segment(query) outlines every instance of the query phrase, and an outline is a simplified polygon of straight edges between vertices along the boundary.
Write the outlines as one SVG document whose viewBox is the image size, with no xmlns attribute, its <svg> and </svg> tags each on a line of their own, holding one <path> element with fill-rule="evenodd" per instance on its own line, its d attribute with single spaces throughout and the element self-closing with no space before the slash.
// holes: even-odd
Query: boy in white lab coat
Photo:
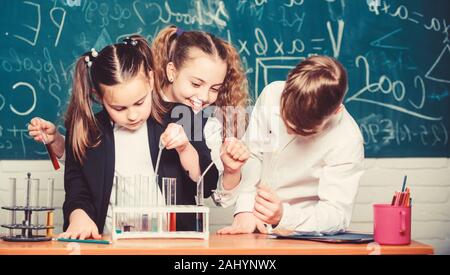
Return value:
<svg viewBox="0 0 450 275">
<path fill-rule="evenodd" d="M 257 230 L 264 233 L 268 232 L 265 225 L 271 225 L 271 229 L 281 229 L 319 233 L 332 233 L 343 231 L 349 226 L 352 210 L 363 168 L 364 153 L 362 136 L 358 126 L 342 104 L 347 88 L 347 74 L 342 65 L 333 58 L 322 56 L 314 56 L 304 60 L 291 71 L 286 81 L 273 82 L 264 89 L 257 101 L 246 133 L 246 137 L 252 156 L 242 168 L 242 177 L 239 187 L 233 190 L 236 201 L 235 217 L 232 225 L 219 230 L 218 234 L 228 234 L 251 233 Z"/>
</svg>

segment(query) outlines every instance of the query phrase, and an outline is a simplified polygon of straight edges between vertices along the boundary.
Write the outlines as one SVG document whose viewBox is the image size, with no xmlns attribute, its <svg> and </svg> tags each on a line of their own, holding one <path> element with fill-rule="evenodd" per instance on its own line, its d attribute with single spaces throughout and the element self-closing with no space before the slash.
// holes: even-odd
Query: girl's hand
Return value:
<svg viewBox="0 0 450 275">
<path fill-rule="evenodd" d="M 60 158 L 63 156 L 65 149 L 65 144 L 64 137 L 57 131 L 56 126 L 52 123 L 41 118 L 35 116 L 30 122 L 28 126 L 29 135 L 34 138 L 35 141 L 40 142 L 44 141 L 44 143 L 50 145 L 58 158 Z"/>
<path fill-rule="evenodd" d="M 264 184 L 260 184 L 257 189 L 257 194 L 255 198 L 255 202 L 253 214 L 264 223 L 270 224 L 275 226 L 279 224 L 283 214 L 283 206 L 281 201 L 274 190 L 273 190 L 268 186 Z"/>
<path fill-rule="evenodd" d="M 160 140 L 163 146 L 167 149 L 176 149 L 180 159 L 181 164 L 185 171 L 188 171 L 189 176 L 192 181 L 196 182 L 199 178 L 201 174 L 199 162 L 199 156 L 197 151 L 189 141 L 187 136 L 182 126 L 175 123 L 171 123 L 164 132 L 161 136 Z"/>
<path fill-rule="evenodd" d="M 160 140 L 166 149 L 176 149 L 178 153 L 180 153 L 184 151 L 190 143 L 186 134 L 182 126 L 178 124 L 174 123 L 170 123 L 166 129 L 161 136 Z"/>
<path fill-rule="evenodd" d="M 221 152 L 221 159 L 224 166 L 224 171 L 230 173 L 234 173 L 239 172 L 241 168 L 250 157 L 250 152 L 245 144 L 241 141 L 233 137 L 231 138 L 227 138 L 222 145 Z"/>
<path fill-rule="evenodd" d="M 91 237 L 95 239 L 101 239 L 102 236 L 98 233 L 98 229 L 96 225 L 89 216 L 88 216 L 84 210 L 80 209 L 75 209 L 70 215 L 70 224 L 66 231 L 66 232 L 60 234 L 57 238 L 63 238 L 78 239 L 83 240 Z"/>
<path fill-rule="evenodd" d="M 31 120 L 29 125 L 28 126 L 29 135 L 34 138 L 35 141 L 40 142 L 44 141 L 45 143 L 50 145 L 51 144 L 55 141 L 57 132 L 56 130 L 56 126 L 52 123 L 41 118 L 37 117 L 36 117 Z"/>
</svg>

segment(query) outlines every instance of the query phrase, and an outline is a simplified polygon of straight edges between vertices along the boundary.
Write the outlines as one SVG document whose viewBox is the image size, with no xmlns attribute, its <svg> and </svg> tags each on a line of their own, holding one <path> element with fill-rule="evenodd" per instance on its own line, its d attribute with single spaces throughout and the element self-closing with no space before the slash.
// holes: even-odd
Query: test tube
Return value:
<svg viewBox="0 0 450 275">
<path fill-rule="evenodd" d="M 204 182 L 203 177 L 199 177 L 198 182 L 197 180 L 196 193 L 196 204 L 200 206 L 204 205 Z"/>
<path fill-rule="evenodd" d="M 31 173 L 29 172 L 27 173 L 26 184 L 26 205 L 27 209 L 24 212 L 25 217 L 22 223 L 25 226 L 29 226 L 31 223 L 31 212 L 28 208 L 30 207 L 30 202 L 31 182 Z M 28 237 L 32 237 L 32 229 L 22 229 L 22 236 L 26 236 L 27 233 Z"/>
<path fill-rule="evenodd" d="M 159 207 L 163 205 L 163 201 L 159 197 L 160 190 L 159 185 L 159 177 L 156 173 L 154 177 L 154 182 L 152 183 L 151 204 L 154 207 Z M 151 223 L 152 232 L 161 232 L 163 227 L 162 225 L 163 219 L 161 213 L 157 212 L 153 212 L 152 214 Z"/>
<path fill-rule="evenodd" d="M 126 184 L 127 182 L 125 178 L 121 177 L 119 179 L 119 183 L 120 203 L 121 207 L 129 207 L 128 202 L 128 196 L 127 191 L 128 193 L 128 188 L 126 188 Z M 122 232 L 125 232 L 125 227 L 128 226 L 127 223 L 128 214 L 126 213 L 122 213 L 121 216 L 121 220 L 120 227 Z"/>
<path fill-rule="evenodd" d="M 134 211 L 133 217 L 135 229 L 136 231 L 140 231 L 141 229 L 141 220 L 140 213 L 137 209 L 141 206 L 140 203 L 141 203 L 140 198 L 140 193 L 139 195 L 141 180 L 140 175 L 134 175 L 133 182 L 132 180 L 133 186 L 132 197 L 133 203 L 133 207 Z"/>
<path fill-rule="evenodd" d="M 32 193 L 33 193 L 32 197 L 33 199 L 32 206 L 39 208 L 40 204 L 40 179 L 34 179 L 32 180 L 33 184 L 32 183 L 33 188 Z M 39 224 L 39 215 L 37 215 L 39 212 L 34 213 L 36 214 L 36 224 Z"/>
<path fill-rule="evenodd" d="M 125 177 L 125 186 L 127 198 L 127 206 L 130 210 L 136 207 L 136 182 L 133 177 Z M 136 213 L 133 209 L 130 214 L 127 216 L 126 223 L 127 229 L 126 227 L 124 231 L 133 231 L 137 229 L 136 224 Z"/>
<path fill-rule="evenodd" d="M 30 199 L 31 199 L 30 204 L 31 207 L 35 208 L 39 208 L 40 204 L 40 179 L 32 179 Z M 35 211 L 33 217 L 33 225 L 38 226 L 40 222 L 40 221 L 39 217 L 41 212 L 39 211 Z M 39 231 L 36 229 L 34 234 L 38 235 Z M 31 210 L 30 213 L 32 212 Z"/>
<path fill-rule="evenodd" d="M 26 181 L 27 179 L 26 194 L 26 207 L 29 207 L 30 205 L 30 200 L 31 184 L 31 173 L 27 173 L 27 177 Z"/>
<path fill-rule="evenodd" d="M 17 179 L 15 178 L 10 178 L 9 181 L 10 182 L 11 198 L 10 206 L 13 208 L 17 206 Z M 11 224 L 14 225 L 16 224 L 16 211 L 11 211 Z M 10 236 L 14 236 L 14 229 L 10 229 Z"/>
<path fill-rule="evenodd" d="M 119 177 L 119 201 L 118 199 L 120 207 L 127 207 L 126 202 L 126 198 L 125 181 L 123 177 Z M 123 213 L 119 216 L 121 216 L 120 223 L 120 229 L 123 233 L 124 230 L 124 227 L 126 223 L 126 215 L 127 214 Z"/>
<path fill-rule="evenodd" d="M 203 206 L 204 204 L 204 196 L 203 194 L 204 190 L 204 186 L 203 177 L 200 177 L 198 181 L 197 182 L 197 189 L 196 202 L 197 206 Z M 204 222 L 203 213 L 196 212 L 196 231 L 199 232 L 203 232 L 204 230 L 203 225 L 204 227 Z"/>
<path fill-rule="evenodd" d="M 145 212 L 141 212 L 141 231 L 142 231 L 146 232 L 150 230 L 150 224 L 149 215 L 146 211 L 150 207 L 149 202 L 149 190 L 150 186 L 149 177 L 147 176 L 142 176 L 141 179 L 141 187 L 143 188 L 141 192 L 140 191 L 141 203 L 141 208 Z"/>
<path fill-rule="evenodd" d="M 53 178 L 48 178 L 47 187 L 47 207 L 49 208 L 53 208 L 54 188 L 54 183 L 55 179 Z M 49 227 L 54 225 L 54 215 L 53 210 L 49 210 L 47 213 L 47 226 L 49 226 Z M 46 233 L 48 238 L 53 236 L 53 230 L 52 228 L 48 228 Z"/>
<path fill-rule="evenodd" d="M 139 194 L 140 206 L 138 206 L 142 209 L 147 209 L 149 206 L 149 190 L 150 186 L 149 177 L 141 174 L 140 179 L 140 185 Z M 145 212 L 141 212 L 140 214 L 141 226 L 141 231 L 149 231 L 149 215 Z"/>
<path fill-rule="evenodd" d="M 176 205 L 176 178 L 162 178 L 163 192 L 163 196 L 165 199 L 166 206 L 171 206 Z M 170 231 L 176 231 L 176 213 L 170 213 L 169 211 L 167 221 L 167 230 Z"/>
<path fill-rule="evenodd" d="M 114 203 L 113 207 L 121 207 L 123 202 L 121 200 L 123 196 L 122 195 L 122 191 L 121 187 L 120 178 L 117 174 L 114 177 L 113 187 L 115 191 Z M 122 214 L 118 214 L 114 213 L 115 217 L 114 221 L 115 221 L 114 227 L 115 233 L 119 234 L 122 233 L 122 229 L 121 225 L 122 221 Z"/>
</svg>

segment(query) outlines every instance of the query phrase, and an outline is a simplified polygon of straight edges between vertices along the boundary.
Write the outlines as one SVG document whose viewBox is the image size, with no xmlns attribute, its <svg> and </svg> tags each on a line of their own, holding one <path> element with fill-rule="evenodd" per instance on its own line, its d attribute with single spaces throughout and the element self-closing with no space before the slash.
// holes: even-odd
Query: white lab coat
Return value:
<svg viewBox="0 0 450 275">
<path fill-rule="evenodd" d="M 281 95 L 285 85 L 285 81 L 278 81 L 270 84 L 264 89 L 255 106 L 246 135 L 246 140 L 250 148 L 251 156 L 242 169 L 242 178 L 239 188 L 228 193 L 228 204 L 232 203 L 236 200 L 235 214 L 242 212 L 253 212 L 255 197 L 255 187 L 260 181 L 267 184 L 273 188 L 283 203 L 283 214 L 280 222 L 276 228 L 306 232 L 332 233 L 345 230 L 349 226 L 354 202 L 360 179 L 363 173 L 363 163 L 364 157 L 363 138 L 357 124 L 345 108 L 331 118 L 329 123 L 323 131 L 311 137 L 305 137 L 289 134 L 281 118 L 279 108 Z M 262 111 L 261 107 L 267 108 Z"/>
</svg>

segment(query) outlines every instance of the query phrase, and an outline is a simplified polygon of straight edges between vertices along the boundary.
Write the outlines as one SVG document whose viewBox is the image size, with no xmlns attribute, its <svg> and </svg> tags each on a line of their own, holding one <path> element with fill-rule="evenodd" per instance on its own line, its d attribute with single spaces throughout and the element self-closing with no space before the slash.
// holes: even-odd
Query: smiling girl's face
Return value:
<svg viewBox="0 0 450 275">
<path fill-rule="evenodd" d="M 202 109 L 214 103 L 217 99 L 218 94 L 224 82 L 227 71 L 227 66 L 226 62 L 217 57 L 205 54 L 199 49 L 194 48 L 189 51 L 189 58 L 183 64 L 181 68 L 175 68 L 173 63 L 168 63 L 166 70 L 168 78 L 173 80 L 173 83 L 167 87 L 165 93 L 170 101 L 182 103 L 192 108 L 194 112 L 198 112 Z"/>
</svg>

